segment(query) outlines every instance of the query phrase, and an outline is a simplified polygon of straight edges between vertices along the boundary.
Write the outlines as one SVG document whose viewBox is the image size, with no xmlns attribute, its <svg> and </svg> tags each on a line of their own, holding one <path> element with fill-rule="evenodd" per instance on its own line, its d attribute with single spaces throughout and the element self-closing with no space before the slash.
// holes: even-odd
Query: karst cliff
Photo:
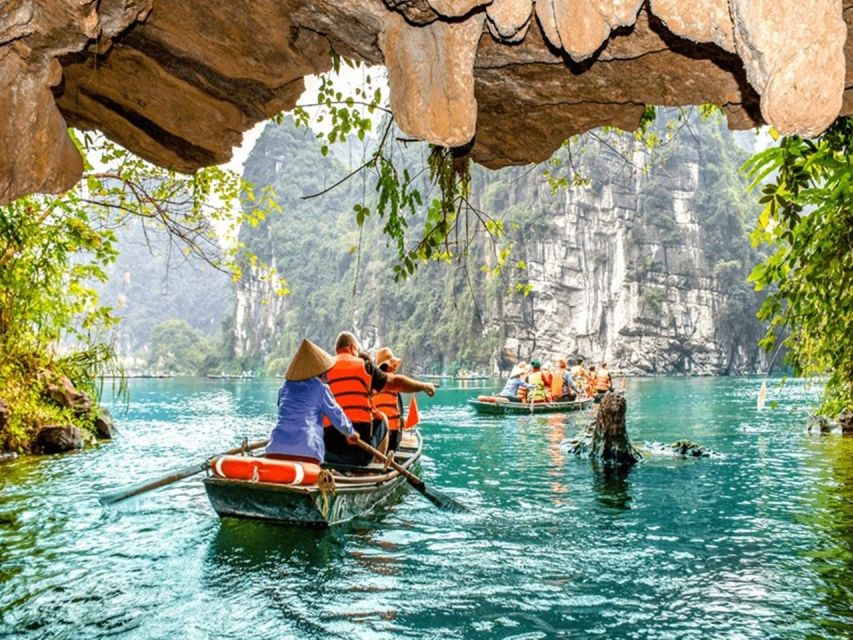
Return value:
<svg viewBox="0 0 853 640">
<path fill-rule="evenodd" d="M 495 249 L 480 229 L 465 260 L 423 264 L 408 282 L 392 281 L 396 252 L 382 232 L 383 219 L 371 215 L 362 231 L 352 224 L 352 205 L 356 202 L 375 208 L 373 181 L 358 176 L 318 198 L 302 199 L 334 183 L 363 157 L 358 147 L 337 149 L 336 156 L 322 157 L 310 130 L 269 124 L 248 159 L 245 177 L 258 187 L 272 186 L 284 211 L 254 228 L 243 228 L 240 241 L 286 276 L 291 295 L 277 299 L 247 280 L 237 288 L 232 336 L 233 355 L 278 376 L 305 335 L 330 350 L 340 329 L 356 330 L 367 348 L 391 345 L 413 371 L 452 371 L 458 367 L 507 371 L 516 360 L 583 355 L 630 373 L 719 374 L 760 370 L 766 364 L 756 344 L 763 331 L 755 315 L 760 298 L 744 280 L 759 257 L 748 240 L 756 206 L 738 169 L 749 153 L 720 122 L 702 122 L 694 114 L 687 129 L 667 146 L 666 156 L 655 158 L 628 134 L 602 141 L 586 136 L 572 143 L 573 168 L 588 184 L 554 191 L 545 175 L 547 169 L 555 176 L 569 167 L 564 149 L 547 165 L 474 171 L 473 206 L 505 222 L 512 253 L 502 274 L 489 273 L 495 264 Z M 397 160 L 418 167 L 425 149 L 410 145 Z M 408 225 L 416 235 L 424 220 L 411 219 Z M 616 146 L 633 151 L 628 158 L 611 150 Z M 527 296 L 517 285 L 533 285 Z"/>
<path fill-rule="evenodd" d="M 159 0 L 7 0 L 0 4 L 0 185 L 0 203 L 33 192 L 59 192 L 73 185 L 81 176 L 82 162 L 65 128 L 97 129 L 152 162 L 184 171 L 226 161 L 245 129 L 294 105 L 303 90 L 303 77 L 330 69 L 330 52 L 388 68 L 390 104 L 399 127 L 413 137 L 440 145 L 466 148 L 474 160 L 491 168 L 544 160 L 570 135 L 606 124 L 634 130 L 646 105 L 721 104 L 733 129 L 768 122 L 784 133 L 817 134 L 841 114 L 853 113 L 853 91 L 847 90 L 847 70 L 853 59 L 847 40 L 847 25 L 853 18 L 853 3 L 848 0 L 710 0 L 701 3 L 678 0 L 277 0 L 178 3 Z"/>
</svg>

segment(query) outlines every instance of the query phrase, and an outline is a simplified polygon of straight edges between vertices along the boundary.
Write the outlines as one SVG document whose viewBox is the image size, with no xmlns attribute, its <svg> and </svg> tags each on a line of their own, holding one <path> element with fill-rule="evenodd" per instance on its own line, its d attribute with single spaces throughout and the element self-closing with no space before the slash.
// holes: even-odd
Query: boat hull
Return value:
<svg viewBox="0 0 853 640">
<path fill-rule="evenodd" d="M 325 528 L 342 524 L 371 512 L 378 506 L 393 502 L 404 494 L 408 488 L 408 483 L 400 473 L 391 471 L 340 478 L 333 490 L 321 490 L 316 486 L 297 486 L 237 480 L 211 476 L 204 479 L 204 484 L 210 503 L 220 517 L 227 517 L 264 520 L 305 527 Z M 402 465 L 414 471 L 419 468 L 421 442 L 418 434 L 416 449 L 404 450 L 405 458 Z"/>
<path fill-rule="evenodd" d="M 593 403 L 592 397 L 581 400 L 566 402 L 548 402 L 534 403 L 531 408 L 531 403 L 513 402 L 486 402 L 475 399 L 468 399 L 469 406 L 479 413 L 493 415 L 524 415 L 544 413 L 564 413 L 580 411 L 589 408 Z"/>
</svg>

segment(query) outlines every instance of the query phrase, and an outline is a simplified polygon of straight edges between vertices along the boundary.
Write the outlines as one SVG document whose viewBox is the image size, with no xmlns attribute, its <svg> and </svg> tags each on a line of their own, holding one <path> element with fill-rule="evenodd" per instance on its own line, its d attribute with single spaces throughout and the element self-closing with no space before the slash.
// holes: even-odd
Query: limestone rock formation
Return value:
<svg viewBox="0 0 853 640">
<path fill-rule="evenodd" d="M 64 126 L 99 130 L 150 161 L 184 171 L 227 160 L 243 132 L 261 120 L 293 107 L 304 87 L 303 77 L 330 69 L 329 50 L 372 64 L 387 64 L 391 79 L 391 101 L 399 126 L 409 134 L 445 146 L 469 146 L 473 159 L 492 167 L 543 160 L 568 136 L 604 124 L 633 129 L 645 105 L 722 104 L 732 127 L 749 127 L 766 120 L 783 133 L 817 134 L 839 114 L 853 113 L 853 95 L 844 92 L 849 56 L 845 44 L 853 0 L 779 0 L 710 0 L 700 5 L 684 0 L 527 0 L 272 0 L 176 3 L 145 0 L 8 0 L 0 7 L 0 145 L 0 203 L 34 191 L 57 192 L 72 186 L 83 168 Z"/>
<path fill-rule="evenodd" d="M 755 345 L 765 330 L 754 316 L 761 299 L 744 281 L 757 259 L 748 237 L 756 213 L 748 201 L 726 199 L 726 193 L 744 193 L 738 168 L 749 155 L 750 134 L 732 134 L 720 126 L 696 121 L 666 148 L 672 152 L 671 163 L 650 165 L 651 155 L 629 150 L 635 166 L 589 136 L 573 143 L 575 171 L 591 180 L 589 186 L 554 191 L 542 175 L 550 166 L 512 167 L 496 172 L 477 168 L 473 173 L 471 202 L 477 209 L 505 222 L 512 253 L 509 263 L 524 262 L 524 270 L 507 269 L 501 279 L 491 278 L 478 267 L 494 267 L 494 248 L 487 242 L 477 243 L 470 252 L 470 284 L 458 266 L 423 265 L 409 282 L 392 282 L 390 276 L 395 257 L 381 233 L 384 220 L 371 217 L 366 225 L 360 262 L 351 251 L 359 241 L 358 230 L 351 229 L 352 201 L 376 206 L 369 186 L 364 197 L 361 181 L 352 181 L 318 199 L 301 199 L 338 180 L 361 161 L 361 152 L 321 155 L 311 133 L 287 124 L 269 125 L 247 160 L 245 178 L 260 188 L 270 184 L 287 216 L 241 231 L 241 241 L 286 276 L 292 294 L 279 300 L 263 282 L 235 290 L 234 355 L 271 362 L 281 356 L 284 367 L 304 334 L 331 350 L 338 330 L 354 328 L 367 347 L 389 344 L 400 349 L 410 366 L 436 372 L 454 366 L 508 371 L 516 361 L 537 356 L 545 360 L 583 355 L 590 362 L 607 361 L 614 370 L 634 375 L 659 374 L 705 375 L 755 372 L 766 367 L 765 353 Z M 411 157 L 398 158 L 403 166 L 421 161 L 423 150 L 407 144 Z M 316 234 L 318 220 L 344 234 Z M 512 290 L 519 280 L 533 285 L 526 297 Z M 643 147 L 624 135 L 609 144 L 627 144 Z M 563 168 L 569 164 L 563 150 L 555 159 Z M 281 158 L 289 158 L 303 170 L 296 171 Z"/>
</svg>

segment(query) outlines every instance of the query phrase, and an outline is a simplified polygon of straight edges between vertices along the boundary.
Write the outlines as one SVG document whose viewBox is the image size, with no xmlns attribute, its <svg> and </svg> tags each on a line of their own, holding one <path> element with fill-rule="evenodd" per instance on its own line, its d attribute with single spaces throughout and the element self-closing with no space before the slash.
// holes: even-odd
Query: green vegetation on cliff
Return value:
<svg viewBox="0 0 853 640">
<path fill-rule="evenodd" d="M 495 246 L 482 224 L 461 225 L 455 257 L 424 262 L 408 281 L 392 282 L 399 254 L 383 230 L 389 219 L 373 215 L 358 221 L 353 208 L 376 210 L 376 176 L 367 170 L 330 189 L 371 154 L 373 141 L 332 146 L 324 155 L 311 132 L 285 119 L 280 125 L 269 124 L 246 163 L 245 179 L 255 185 L 271 185 L 283 211 L 282 216 L 242 230 L 240 238 L 252 252 L 276 266 L 286 278 L 290 296 L 266 305 L 238 292 L 234 350 L 275 374 L 281 373 L 300 339 L 307 334 L 328 349 L 341 328 L 356 328 L 367 341 L 386 340 L 414 366 L 426 371 L 508 366 L 503 349 L 509 336 L 523 342 L 522 358 L 537 349 L 536 291 L 530 289 L 529 263 L 543 263 L 543 246 L 567 240 L 565 257 L 545 258 L 550 270 L 582 268 L 563 263 L 558 269 L 553 259 L 577 265 L 579 248 L 563 228 L 569 216 L 580 215 L 577 233 L 583 232 L 585 208 L 615 197 L 614 211 L 638 205 L 634 223 L 614 221 L 614 225 L 632 226 L 629 277 L 637 281 L 653 318 L 653 306 L 665 303 L 666 287 L 690 288 L 701 273 L 706 275 L 704 287 L 718 287 L 723 306 L 715 311 L 730 364 L 738 351 L 755 355 L 754 343 L 761 330 L 754 316 L 759 300 L 744 282 L 757 257 L 748 240 L 748 230 L 756 209 L 738 169 L 748 155 L 718 123 L 694 124 L 694 132 L 671 144 L 672 153 L 650 166 L 648 177 L 635 175 L 629 162 L 608 152 L 606 145 L 589 137 L 560 152 L 548 166 L 553 178 L 556 167 L 573 165 L 583 177 L 567 175 L 565 183 L 574 185 L 571 193 L 553 194 L 544 178 L 545 166 L 514 167 L 492 172 L 474 166 L 466 205 L 497 221 L 503 231 L 503 246 Z M 427 145 L 396 145 L 394 163 L 428 199 L 437 189 L 426 179 Z M 683 237 L 684 224 L 676 221 L 673 191 L 687 180 L 688 165 L 699 172 L 695 198 L 698 240 Z M 598 269 L 614 250 L 593 237 L 585 269 Z M 408 246 L 417 244 L 430 213 L 406 217 Z M 590 285 L 589 273 L 568 276 L 566 285 L 578 290 Z M 612 135 L 630 148 L 632 137 Z"/>
</svg>

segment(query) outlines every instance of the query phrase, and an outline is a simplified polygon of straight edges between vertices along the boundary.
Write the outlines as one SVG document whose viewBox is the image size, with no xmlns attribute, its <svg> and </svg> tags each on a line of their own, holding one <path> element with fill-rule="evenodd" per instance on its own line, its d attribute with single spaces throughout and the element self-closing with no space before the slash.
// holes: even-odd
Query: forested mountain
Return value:
<svg viewBox="0 0 853 640">
<path fill-rule="evenodd" d="M 204 336 L 219 336 L 224 318 L 233 313 L 233 287 L 228 276 L 196 258 L 187 258 L 176 248 L 171 246 L 167 235 L 149 227 L 144 231 L 139 220 L 131 220 L 117 230 L 119 241 L 119 257 L 110 272 L 109 279 L 101 290 L 101 302 L 115 308 L 122 320 L 118 327 L 116 344 L 120 355 L 124 357 L 135 355 L 147 360 L 155 330 L 163 323 L 177 320 L 185 322 Z M 181 367 L 177 370 L 191 372 L 193 368 Z"/>
<path fill-rule="evenodd" d="M 391 269 L 396 254 L 381 235 L 382 220 L 370 217 L 361 233 L 354 220 L 353 204 L 375 202 L 373 175 L 359 174 L 321 196 L 304 199 L 329 187 L 360 163 L 365 152 L 356 144 L 340 146 L 324 158 L 310 130 L 298 129 L 289 121 L 268 125 L 246 163 L 245 178 L 257 186 L 272 185 L 284 211 L 255 228 L 243 228 L 240 238 L 262 259 L 273 263 L 287 279 L 291 295 L 268 302 L 262 292 L 238 291 L 232 349 L 235 355 L 265 364 L 271 373 L 280 373 L 303 335 L 330 349 L 337 331 L 354 328 L 368 347 L 389 344 L 406 358 L 409 370 L 506 369 L 514 360 L 537 355 L 546 358 L 578 354 L 611 361 L 617 368 L 634 372 L 718 373 L 753 370 L 762 363 L 755 342 L 762 332 L 754 315 L 759 300 L 744 281 L 757 259 L 747 237 L 755 212 L 738 169 L 748 154 L 721 124 L 693 119 L 688 128 L 655 152 L 657 159 L 629 136 L 585 137 L 558 153 L 547 166 L 525 166 L 496 171 L 474 168 L 471 204 L 505 223 L 513 249 L 508 268 L 496 276 L 487 272 L 496 263 L 493 249 L 482 231 L 477 232 L 467 259 L 460 263 L 423 265 L 408 282 L 394 283 Z M 416 172 L 424 168 L 426 149 L 420 144 L 399 150 L 396 160 Z M 554 190 L 544 176 L 547 169 L 554 183 L 567 176 L 569 187 Z M 529 283 L 534 289 L 525 297 L 516 285 Z"/>
</svg>

